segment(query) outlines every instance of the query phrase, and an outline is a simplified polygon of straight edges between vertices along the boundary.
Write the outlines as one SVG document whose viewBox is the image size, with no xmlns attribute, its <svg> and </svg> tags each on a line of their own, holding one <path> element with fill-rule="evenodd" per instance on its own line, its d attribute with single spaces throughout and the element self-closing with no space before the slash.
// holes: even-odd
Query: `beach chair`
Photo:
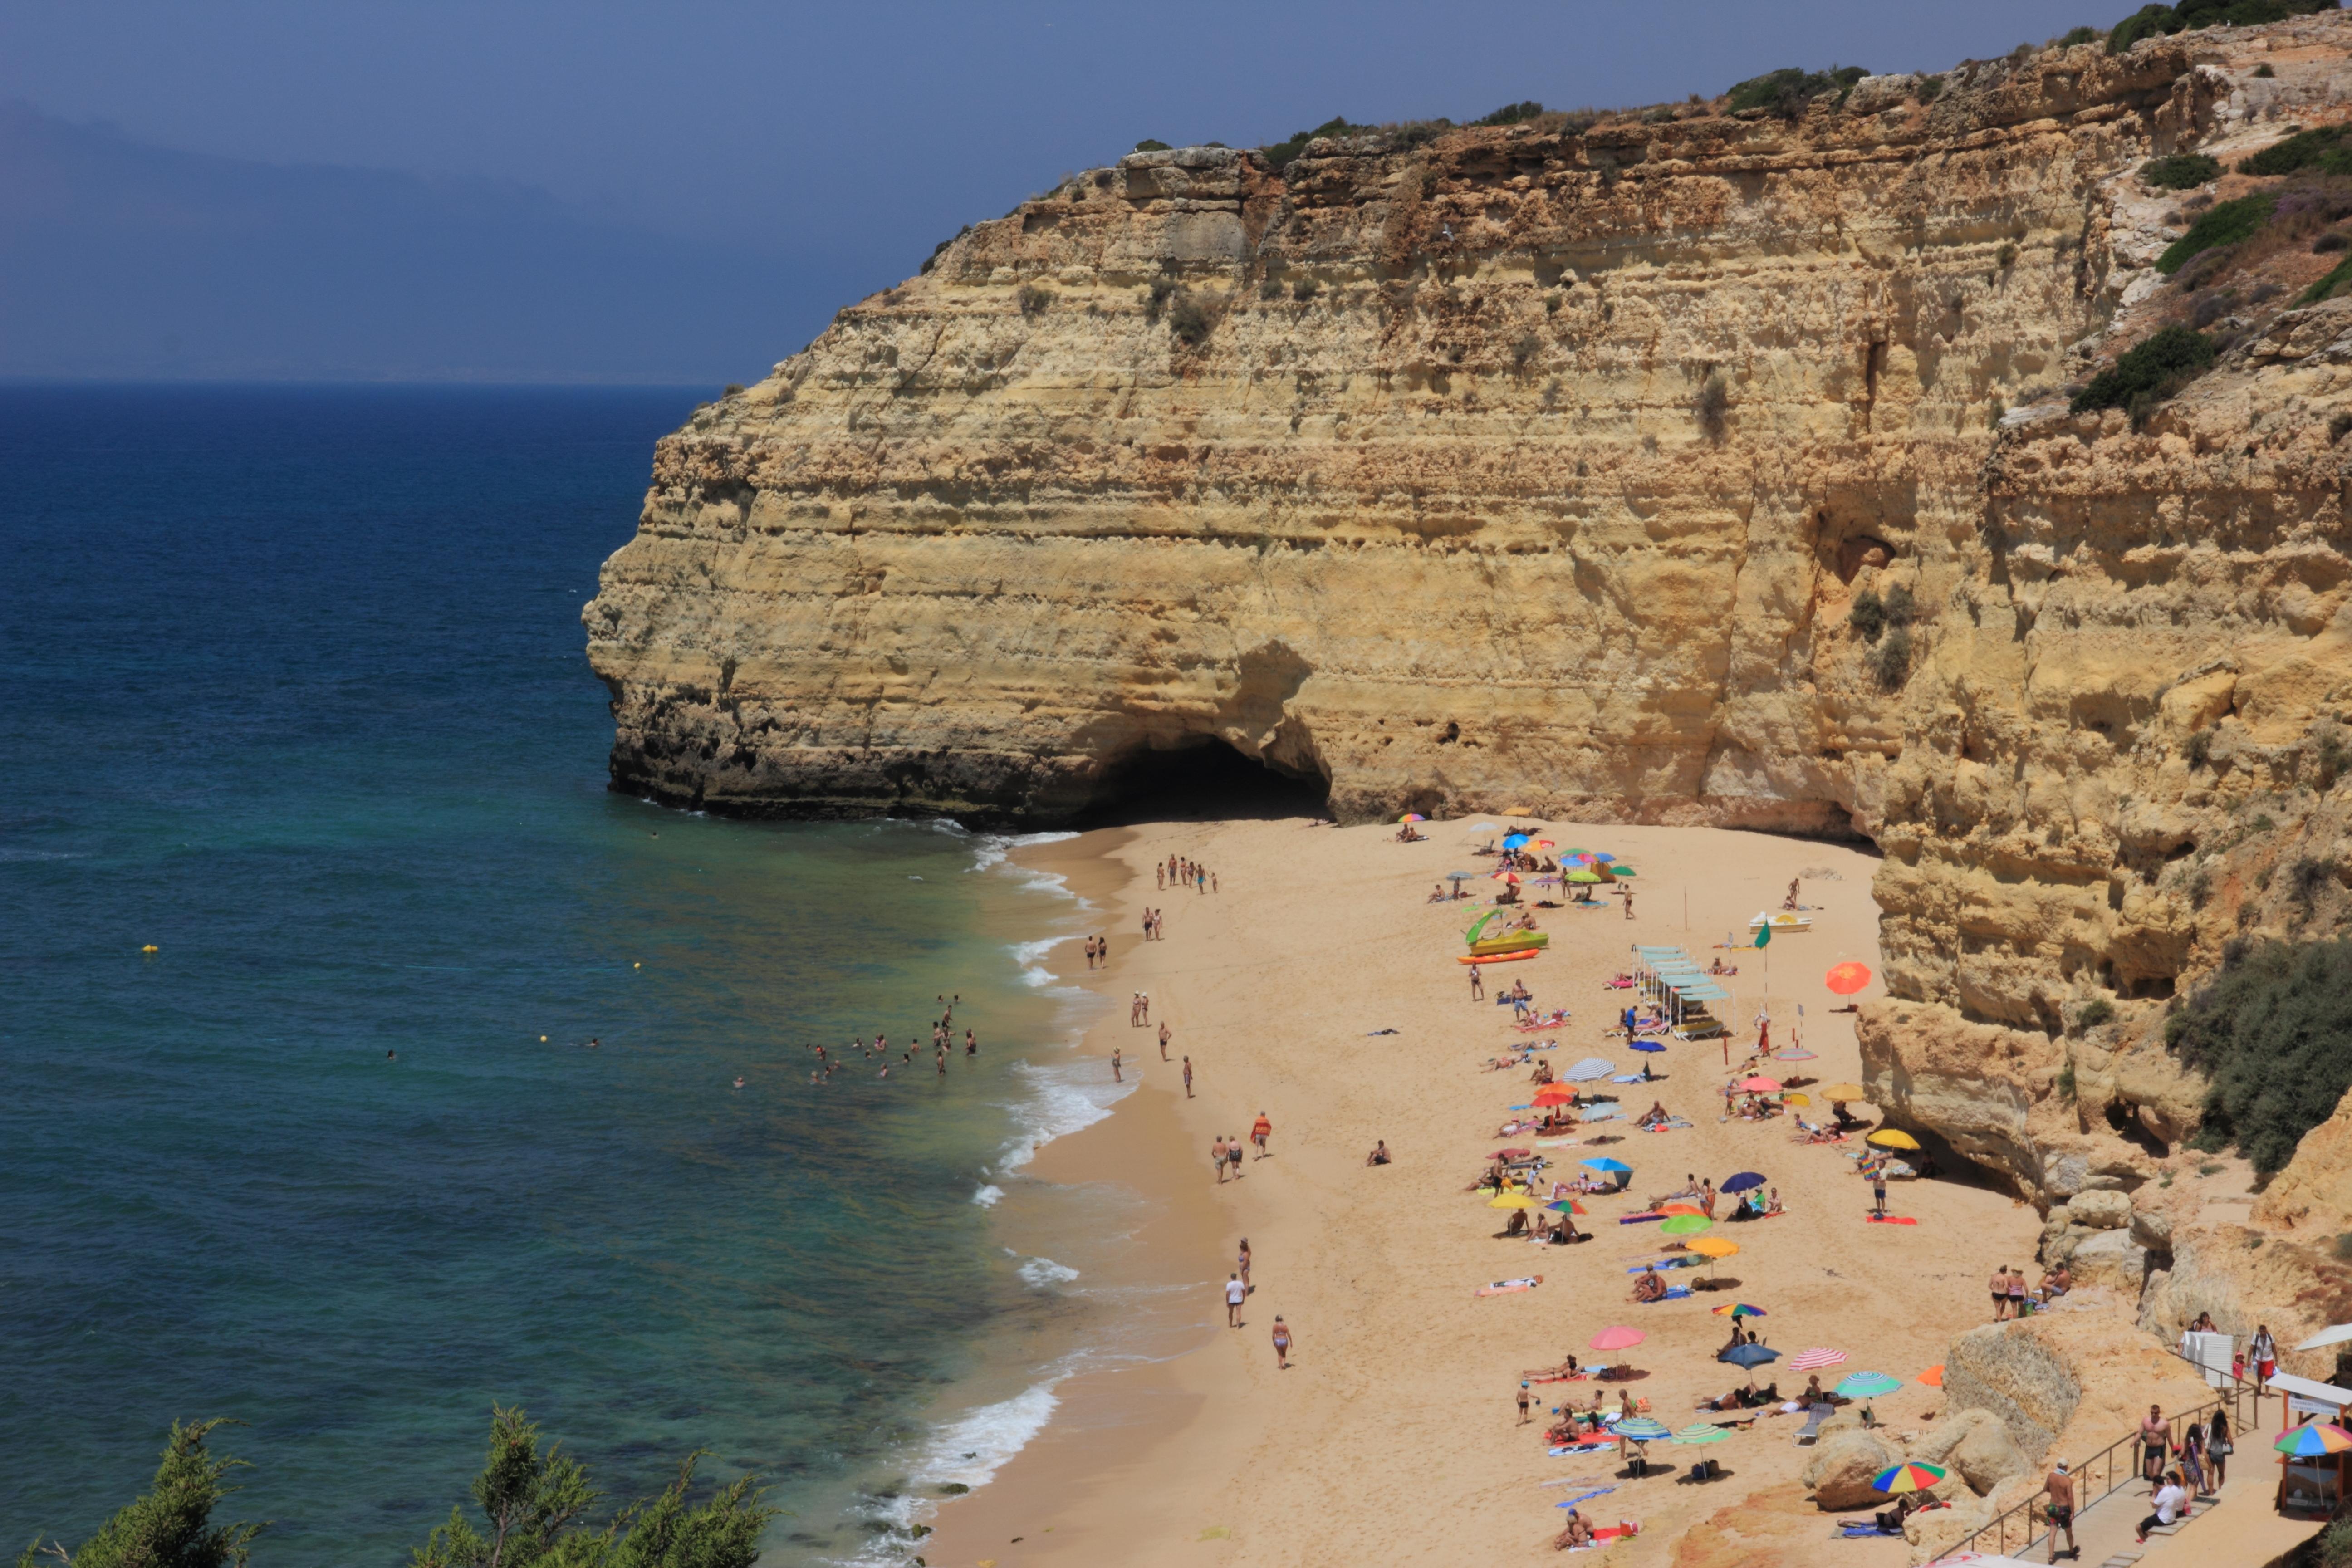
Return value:
<svg viewBox="0 0 2352 1568">
<path fill-rule="evenodd" d="M 1811 1407 L 1805 1423 L 1795 1437 L 1796 1446 L 1813 1446 L 1817 1444 L 1821 1426 L 1833 1413 L 1833 1407 L 1824 1403 Z"/>
</svg>

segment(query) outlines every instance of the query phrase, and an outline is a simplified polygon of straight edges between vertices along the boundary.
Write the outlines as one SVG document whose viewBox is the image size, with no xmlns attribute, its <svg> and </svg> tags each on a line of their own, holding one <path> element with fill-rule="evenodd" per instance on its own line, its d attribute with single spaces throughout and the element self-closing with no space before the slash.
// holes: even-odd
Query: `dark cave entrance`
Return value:
<svg viewBox="0 0 2352 1568">
<path fill-rule="evenodd" d="M 1076 826 L 1087 828 L 1164 821 L 1297 817 L 1329 819 L 1329 782 L 1318 773 L 1302 776 L 1245 756 L 1223 742 L 1207 738 L 1169 750 L 1143 749 L 1110 766 L 1088 805 L 1078 815 Z"/>
</svg>

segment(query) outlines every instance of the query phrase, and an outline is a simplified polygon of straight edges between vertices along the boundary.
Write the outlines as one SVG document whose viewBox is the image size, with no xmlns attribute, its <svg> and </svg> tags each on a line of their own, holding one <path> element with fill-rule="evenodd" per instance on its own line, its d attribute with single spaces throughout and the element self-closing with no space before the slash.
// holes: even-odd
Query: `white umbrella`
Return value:
<svg viewBox="0 0 2352 1568">
<path fill-rule="evenodd" d="M 1567 1080 L 1579 1082 L 1592 1081 L 1611 1076 L 1614 1070 L 1612 1063 L 1600 1058 L 1586 1058 L 1574 1065 L 1562 1075 Z"/>
<path fill-rule="evenodd" d="M 2352 1324 L 2333 1326 L 2308 1339 L 2294 1347 L 2297 1351 L 2309 1351 L 2337 1343 L 2352 1341 Z"/>
</svg>

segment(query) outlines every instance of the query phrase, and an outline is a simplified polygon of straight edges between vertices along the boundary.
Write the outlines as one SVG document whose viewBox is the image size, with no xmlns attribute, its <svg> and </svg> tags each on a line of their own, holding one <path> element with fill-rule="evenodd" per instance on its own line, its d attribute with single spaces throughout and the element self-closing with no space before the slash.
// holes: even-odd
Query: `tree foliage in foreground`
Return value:
<svg viewBox="0 0 2352 1568">
<path fill-rule="evenodd" d="M 521 1411 L 494 1408 L 488 1457 L 471 1490 L 478 1516 L 470 1519 L 461 1504 L 412 1556 L 413 1568 L 750 1568 L 759 1555 L 758 1537 L 782 1510 L 767 1506 L 750 1477 L 738 1479 L 698 1502 L 690 1500 L 698 1453 L 685 1458 L 674 1481 L 657 1497 L 625 1507 L 599 1527 L 590 1518 L 601 1500 L 583 1466 L 555 1444 L 541 1448 L 539 1430 Z M 77 1551 L 35 1542 L 19 1558 L 18 1568 L 41 1568 L 44 1556 L 67 1568 L 245 1568 L 262 1523 L 211 1524 L 210 1512 L 233 1491 L 223 1479 L 240 1461 L 210 1454 L 205 1440 L 217 1421 L 175 1425 L 150 1491 L 123 1509 Z"/>
<path fill-rule="evenodd" d="M 2270 942 L 2231 952 L 2220 973 L 2167 1022 L 2166 1041 L 2186 1065 L 2206 1074 L 2210 1081 L 2198 1142 L 2215 1151 L 2233 1142 L 2260 1173 L 2273 1173 L 2286 1165 L 2303 1134 L 2330 1116 L 2352 1082 L 2352 941 L 2338 940 L 2300 944 Z"/>
</svg>

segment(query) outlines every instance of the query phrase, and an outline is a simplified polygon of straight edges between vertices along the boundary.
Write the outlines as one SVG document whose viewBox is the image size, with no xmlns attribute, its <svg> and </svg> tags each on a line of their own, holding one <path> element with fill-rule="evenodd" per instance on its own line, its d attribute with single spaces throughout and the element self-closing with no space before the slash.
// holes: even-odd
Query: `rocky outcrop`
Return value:
<svg viewBox="0 0 2352 1568">
<path fill-rule="evenodd" d="M 2032 1463 L 2019 1447 L 2001 1417 L 1984 1408 L 1958 1409 L 1910 1447 L 1910 1457 L 1917 1461 L 1946 1466 L 1958 1472 L 1972 1492 L 1980 1497 L 1990 1494 L 2002 1482 L 2028 1473 Z"/>
<path fill-rule="evenodd" d="M 1872 1487 L 1872 1479 L 1903 1459 L 1902 1448 L 1870 1431 L 1849 1429 L 1822 1436 L 1817 1452 L 1801 1476 L 1802 1483 L 1821 1510 L 1833 1511 L 1884 1505 L 1887 1497 Z"/>
</svg>

